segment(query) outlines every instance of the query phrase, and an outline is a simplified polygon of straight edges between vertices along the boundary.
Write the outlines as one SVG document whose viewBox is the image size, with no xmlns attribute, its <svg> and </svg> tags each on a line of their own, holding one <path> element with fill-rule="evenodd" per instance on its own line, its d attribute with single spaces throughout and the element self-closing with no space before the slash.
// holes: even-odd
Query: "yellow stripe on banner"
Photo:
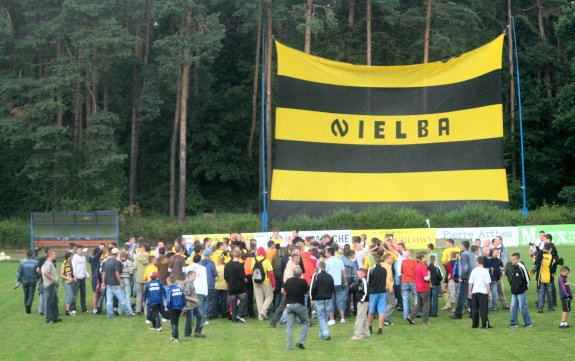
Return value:
<svg viewBox="0 0 575 361">
<path fill-rule="evenodd" d="M 502 63 L 502 46 L 505 35 L 501 35 L 490 43 L 445 62 L 434 62 L 426 64 L 395 66 L 376 66 L 354 65 L 330 60 L 308 54 L 288 47 L 276 41 L 276 47 L 278 55 L 278 74 L 299 79 L 326 84 L 362 87 L 384 87 L 397 88 L 431 86 L 450 84 L 472 79 L 497 69 L 501 69 Z"/>
<path fill-rule="evenodd" d="M 283 108 L 276 108 L 276 122 L 275 139 L 337 144 L 370 145 L 396 145 L 425 144 L 445 142 L 452 142 L 496 138 L 503 137 L 503 121 L 502 104 L 445 113 L 422 115 L 396 116 L 371 116 L 338 114 Z"/>
<path fill-rule="evenodd" d="M 379 174 L 288 171 L 274 169 L 273 174 L 271 199 L 281 201 L 353 202 L 399 202 L 480 200 L 508 202 L 507 183 L 505 169 L 401 173 L 383 173 Z"/>
</svg>

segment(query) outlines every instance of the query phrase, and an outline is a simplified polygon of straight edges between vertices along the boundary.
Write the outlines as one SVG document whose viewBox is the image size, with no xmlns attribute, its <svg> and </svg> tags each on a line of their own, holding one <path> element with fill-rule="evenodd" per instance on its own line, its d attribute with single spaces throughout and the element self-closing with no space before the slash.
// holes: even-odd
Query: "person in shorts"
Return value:
<svg viewBox="0 0 575 361">
<path fill-rule="evenodd" d="M 373 326 L 374 313 L 378 312 L 378 330 L 377 334 L 381 336 L 384 322 L 384 318 L 386 310 L 386 284 L 387 272 L 385 268 L 381 266 L 382 258 L 378 253 L 373 256 L 375 265 L 369 270 L 367 279 L 369 299 L 369 305 L 368 326 L 371 334 L 373 333 L 372 324 Z"/>
<path fill-rule="evenodd" d="M 560 325 L 560 328 L 567 328 L 569 327 L 567 319 L 569 314 L 571 310 L 571 300 L 573 297 L 570 287 L 569 283 L 567 280 L 570 270 L 567 266 L 563 266 L 560 272 L 560 276 L 558 281 L 558 285 L 560 292 L 560 296 L 562 307 L 562 317 Z"/>
</svg>

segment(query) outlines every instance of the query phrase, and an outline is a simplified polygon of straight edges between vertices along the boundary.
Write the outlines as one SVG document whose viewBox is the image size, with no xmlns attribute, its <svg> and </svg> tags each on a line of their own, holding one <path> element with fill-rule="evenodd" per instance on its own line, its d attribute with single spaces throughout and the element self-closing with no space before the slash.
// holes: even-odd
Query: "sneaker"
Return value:
<svg viewBox="0 0 575 361">
<path fill-rule="evenodd" d="M 512 323 L 507 326 L 509 328 L 518 328 L 519 326 L 519 325 L 515 323 Z"/>
<path fill-rule="evenodd" d="M 392 322 L 384 321 L 384 326 L 392 326 L 395 324 Z"/>
<path fill-rule="evenodd" d="M 152 326 L 149 326 L 149 330 L 156 331 L 156 328 Z"/>
<path fill-rule="evenodd" d="M 75 317 L 76 315 L 76 311 L 70 311 L 70 316 Z"/>
<path fill-rule="evenodd" d="M 237 317 L 237 320 L 241 322 L 242 323 L 246 323 L 246 320 L 245 319 L 241 317 Z"/>
<path fill-rule="evenodd" d="M 207 336 L 203 334 L 196 333 L 195 335 L 194 333 L 194 337 L 199 338 L 206 338 Z"/>
<path fill-rule="evenodd" d="M 304 350 L 305 348 L 305 346 L 303 344 L 299 343 L 297 343 L 296 346 L 301 349 Z"/>
<path fill-rule="evenodd" d="M 162 323 L 166 323 L 170 321 L 169 320 L 164 318 L 162 318 L 161 321 Z"/>
<path fill-rule="evenodd" d="M 151 321 L 150 320 L 146 320 L 145 323 L 146 324 L 151 324 Z"/>
<path fill-rule="evenodd" d="M 179 343 L 179 339 L 177 338 L 172 338 L 172 342 L 175 343 Z"/>
<path fill-rule="evenodd" d="M 523 326 L 526 328 L 532 328 L 533 327 L 533 323 L 526 325 Z"/>
<path fill-rule="evenodd" d="M 422 325 L 426 326 L 429 325 L 429 322 L 422 322 Z"/>
<path fill-rule="evenodd" d="M 354 336 L 351 337 L 351 340 L 360 340 L 363 338 L 359 337 L 358 337 L 354 335 Z"/>
<path fill-rule="evenodd" d="M 207 320 L 203 322 L 203 326 L 209 325 L 209 320 L 208 322 Z"/>
<path fill-rule="evenodd" d="M 346 322 L 346 320 L 342 318 L 340 321 L 341 324 L 345 324 Z"/>
<path fill-rule="evenodd" d="M 155 331 L 160 332 L 162 331 L 162 327 L 159 327 L 155 329 Z"/>
<path fill-rule="evenodd" d="M 335 324 L 335 320 L 330 320 L 327 322 L 327 326 L 331 326 Z"/>
<path fill-rule="evenodd" d="M 406 317 L 406 320 L 412 325 L 416 324 L 415 323 L 414 321 L 411 317 L 407 316 L 409 317 Z"/>
<path fill-rule="evenodd" d="M 451 306 L 447 305 L 441 308 L 443 310 L 450 310 L 451 308 Z"/>
</svg>

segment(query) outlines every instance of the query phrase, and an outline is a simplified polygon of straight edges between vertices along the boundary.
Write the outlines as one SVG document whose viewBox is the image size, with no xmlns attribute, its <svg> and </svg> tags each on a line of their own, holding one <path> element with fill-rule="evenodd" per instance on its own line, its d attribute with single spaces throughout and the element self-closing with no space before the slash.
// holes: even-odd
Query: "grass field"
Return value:
<svg viewBox="0 0 575 361">
<path fill-rule="evenodd" d="M 35 313 L 28 315 L 24 314 L 22 289 L 13 290 L 17 262 L 0 262 L 0 347 L 3 360 L 164 360 L 186 359 L 203 360 L 442 360 L 473 358 L 485 360 L 540 360 L 569 359 L 572 352 L 575 328 L 559 329 L 560 310 L 538 314 L 535 305 L 535 286 L 530 287 L 528 301 L 534 325 L 531 329 L 508 329 L 509 312 L 502 310 L 488 314 L 494 329 L 471 329 L 471 319 L 449 320 L 449 311 L 440 311 L 440 317 L 430 319 L 430 326 L 409 325 L 398 313 L 394 314 L 394 326 L 384 328 L 384 334 L 359 341 L 349 340 L 353 333 L 353 318 L 344 325 L 338 323 L 330 328 L 332 335 L 332 341 L 323 341 L 318 338 L 318 324 L 310 328 L 306 350 L 285 351 L 285 327 L 270 329 L 266 323 L 249 318 L 247 324 L 233 324 L 226 320 L 213 320 L 204 329 L 205 339 L 183 339 L 178 345 L 170 342 L 169 324 L 165 324 L 163 333 L 149 331 L 142 316 L 132 318 L 120 317 L 109 319 L 102 315 L 80 314 L 74 318 L 62 316 L 64 322 L 47 326 L 44 318 Z M 559 252 L 568 266 L 575 266 L 575 247 L 560 247 Z M 64 290 L 60 286 L 59 297 L 63 311 Z M 181 319 L 179 332 L 183 334 L 183 319 Z M 570 315 L 570 323 L 575 326 L 574 316 Z M 37 310 L 37 296 L 32 310 Z M 294 334 L 295 341 L 299 329 L 298 325 Z"/>
</svg>

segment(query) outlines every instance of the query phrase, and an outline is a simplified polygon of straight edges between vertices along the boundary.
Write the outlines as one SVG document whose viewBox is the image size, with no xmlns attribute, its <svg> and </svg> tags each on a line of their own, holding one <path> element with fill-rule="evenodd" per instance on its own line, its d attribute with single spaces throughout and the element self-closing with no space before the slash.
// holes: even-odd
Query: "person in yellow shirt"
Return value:
<svg viewBox="0 0 575 361">
<path fill-rule="evenodd" d="M 271 264 L 273 257 L 277 250 L 275 244 L 276 243 L 272 240 L 271 239 L 268 243 L 268 247 L 266 251 L 266 257 Z"/>
<path fill-rule="evenodd" d="M 452 260 L 450 256 L 451 252 L 457 252 L 457 259 L 460 259 L 459 253 L 460 255 L 461 249 L 458 247 L 454 247 L 454 240 L 452 239 L 447 239 L 446 242 L 446 247 L 443 253 L 442 258 L 442 263 L 445 267 L 450 260 Z"/>
<path fill-rule="evenodd" d="M 394 290 L 394 277 L 393 273 L 392 266 L 395 260 L 393 252 L 384 253 L 382 262 L 380 263 L 382 267 L 386 270 L 387 277 L 386 278 L 386 297 L 387 303 L 384 321 L 384 326 L 391 326 L 392 324 L 391 317 L 395 309 L 396 303 L 395 295 Z"/>
<path fill-rule="evenodd" d="M 157 265 L 157 260 L 155 256 L 149 256 L 149 265 L 146 267 L 144 276 L 146 283 L 150 281 L 151 280 L 150 275 L 153 271 L 157 273 L 158 271 Z"/>
<path fill-rule="evenodd" d="M 220 257 L 217 258 L 216 262 L 216 270 L 218 275 L 215 280 L 216 298 L 216 309 L 213 316 L 215 319 L 219 314 L 223 318 L 228 317 L 228 309 L 229 305 L 227 301 L 227 284 L 224 278 L 225 262 L 225 258 L 226 256 L 222 253 L 220 253 Z"/>
</svg>

